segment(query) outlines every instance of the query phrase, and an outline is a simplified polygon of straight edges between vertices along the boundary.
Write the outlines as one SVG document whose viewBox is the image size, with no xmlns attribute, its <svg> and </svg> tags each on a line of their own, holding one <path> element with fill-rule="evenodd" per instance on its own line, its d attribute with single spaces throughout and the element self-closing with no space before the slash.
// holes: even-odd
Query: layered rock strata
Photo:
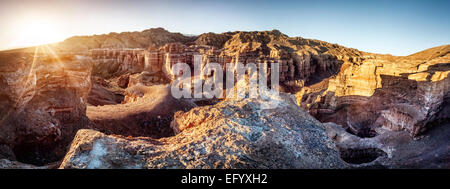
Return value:
<svg viewBox="0 0 450 189">
<path fill-rule="evenodd" d="M 5 158 L 22 162 L 40 165 L 59 160 L 65 153 L 66 147 L 71 141 L 76 132 L 82 128 L 88 128 L 88 120 L 86 116 L 86 107 L 87 97 L 92 85 L 90 77 L 93 63 L 88 59 L 83 57 L 41 53 L 42 49 L 37 49 L 35 54 L 25 53 L 1 53 L 0 82 L 0 102 L 1 106 L 0 121 L 0 154 Z"/>
<path fill-rule="evenodd" d="M 434 49 L 435 53 L 427 52 L 422 53 L 433 54 L 440 53 L 440 55 L 430 59 L 416 56 L 404 57 L 396 57 L 380 55 L 357 64 L 345 63 L 336 77 L 324 80 L 318 84 L 303 88 L 296 96 L 300 105 L 321 121 L 338 123 L 357 135 L 371 137 L 376 135 L 375 129 L 381 127 L 392 131 L 407 130 L 414 138 L 426 131 L 433 121 L 448 121 L 450 115 L 448 104 L 450 92 L 450 57 L 449 53 Z"/>
</svg>

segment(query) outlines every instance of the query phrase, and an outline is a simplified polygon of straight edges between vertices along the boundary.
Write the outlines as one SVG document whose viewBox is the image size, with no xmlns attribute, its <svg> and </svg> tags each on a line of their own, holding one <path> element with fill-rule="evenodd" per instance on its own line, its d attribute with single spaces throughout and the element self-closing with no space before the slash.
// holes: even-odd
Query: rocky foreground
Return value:
<svg viewBox="0 0 450 189">
<path fill-rule="evenodd" d="M 0 52 L 0 164 L 0 168 L 223 168 L 450 168 L 449 160 L 450 113 L 449 99 L 450 45 L 434 48 L 405 57 L 368 53 L 321 41 L 287 36 L 278 31 L 210 33 L 189 37 L 158 28 L 139 32 L 75 37 L 54 45 Z M 208 61 L 223 57 L 236 57 L 235 61 L 247 62 L 253 60 L 282 60 L 283 79 L 280 83 L 282 92 L 280 97 L 248 99 L 176 99 L 171 96 L 169 86 L 172 77 L 160 69 L 171 65 L 149 65 L 150 70 L 145 70 L 142 57 L 138 53 L 146 50 L 124 50 L 118 55 L 119 50 L 97 50 L 95 56 L 86 50 L 102 48 L 149 48 L 154 52 L 155 46 L 159 48 L 158 52 L 173 53 L 183 48 L 198 49 Z"/>
<path fill-rule="evenodd" d="M 177 112 L 171 125 L 177 135 L 172 137 L 157 139 L 142 137 L 130 138 L 113 135 L 106 135 L 100 132 L 91 130 L 79 130 L 60 168 L 274 168 L 343 168 L 347 166 L 345 162 L 340 159 L 338 151 L 331 139 L 327 137 L 323 124 L 314 119 L 296 105 L 293 98 L 286 97 L 285 101 L 279 101 L 279 107 L 272 109 L 263 109 L 263 103 L 272 103 L 259 99 L 247 99 L 238 101 L 228 100 L 209 106 L 194 108 L 187 112 Z"/>
</svg>

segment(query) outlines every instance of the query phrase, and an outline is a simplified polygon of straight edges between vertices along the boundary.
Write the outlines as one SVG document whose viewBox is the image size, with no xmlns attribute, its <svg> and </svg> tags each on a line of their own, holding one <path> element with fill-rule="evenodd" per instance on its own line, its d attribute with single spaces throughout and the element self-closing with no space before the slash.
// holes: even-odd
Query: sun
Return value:
<svg viewBox="0 0 450 189">
<path fill-rule="evenodd" d="M 54 23 L 44 20 L 32 20 L 21 23 L 17 30 L 15 40 L 13 40 L 10 46 L 17 47 L 24 47 L 41 45 L 53 43 L 61 41 L 65 38 L 59 30 L 58 26 Z"/>
</svg>

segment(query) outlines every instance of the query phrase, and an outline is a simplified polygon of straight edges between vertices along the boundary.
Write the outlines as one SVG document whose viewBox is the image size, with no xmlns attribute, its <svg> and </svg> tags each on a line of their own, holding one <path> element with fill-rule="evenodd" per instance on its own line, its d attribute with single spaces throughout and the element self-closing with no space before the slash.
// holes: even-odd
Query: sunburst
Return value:
<svg viewBox="0 0 450 189">
<path fill-rule="evenodd" d="M 10 45 L 12 47 L 21 47 L 34 46 L 53 43 L 61 41 L 65 38 L 57 25 L 48 20 L 44 19 L 36 19 L 34 20 L 28 20 L 23 22 L 19 24 L 15 39 Z"/>
</svg>

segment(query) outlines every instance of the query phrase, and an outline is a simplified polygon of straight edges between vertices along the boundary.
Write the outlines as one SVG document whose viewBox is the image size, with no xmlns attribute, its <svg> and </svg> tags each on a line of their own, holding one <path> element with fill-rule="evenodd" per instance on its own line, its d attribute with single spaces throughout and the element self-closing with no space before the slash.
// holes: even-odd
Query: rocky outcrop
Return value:
<svg viewBox="0 0 450 189">
<path fill-rule="evenodd" d="M 283 86 L 286 87 L 288 92 L 295 92 L 305 84 L 312 84 L 320 81 L 326 78 L 337 74 L 344 62 L 357 62 L 365 58 L 366 54 L 355 49 L 346 48 L 338 45 L 316 40 L 306 39 L 299 37 L 290 37 L 277 30 L 272 31 L 252 32 L 233 32 L 223 33 L 222 35 L 231 37 L 223 46 L 223 54 L 229 56 L 235 57 L 232 61 L 247 63 L 249 62 L 258 63 L 268 62 L 266 63 L 276 62 L 280 63 L 280 81 Z"/>
<path fill-rule="evenodd" d="M 196 105 L 188 100 L 182 99 L 175 99 L 171 94 L 169 85 L 157 85 L 149 87 L 142 85 L 137 85 L 127 89 L 124 104 L 97 106 L 89 106 L 87 109 L 87 115 L 91 122 L 92 128 L 99 130 L 108 134 L 118 134 L 126 136 L 147 136 L 155 138 L 159 138 L 173 135 L 173 131 L 170 128 L 170 123 L 173 118 L 173 114 L 177 111 L 184 110 L 186 111 L 196 106 Z"/>
<path fill-rule="evenodd" d="M 143 71 L 145 67 L 145 51 L 142 49 L 113 49 L 115 50 L 107 49 L 91 49 L 88 53 L 94 62 L 94 74 L 103 78 L 108 78 L 118 76 L 125 74 L 134 73 L 138 73 Z"/>
<path fill-rule="evenodd" d="M 171 126 L 178 134 L 172 137 L 157 139 L 143 137 L 129 138 L 113 135 L 108 135 L 92 130 L 80 130 L 74 140 L 71 147 L 60 168 L 279 168 L 343 168 L 348 165 L 340 159 L 336 148 L 332 142 L 327 136 L 323 125 L 298 107 L 290 97 L 282 96 L 277 102 L 278 106 L 274 106 L 274 101 L 260 99 L 226 100 L 215 105 L 195 108 L 187 112 L 177 112 Z"/>
<path fill-rule="evenodd" d="M 338 123 L 351 132 L 362 137 L 372 137 L 376 135 L 375 128 L 381 127 L 391 131 L 406 130 L 415 138 L 428 129 L 430 122 L 449 119 L 448 103 L 450 92 L 450 54 L 441 52 L 446 47 L 441 47 L 434 53 L 429 50 L 423 53 L 429 57 L 430 54 L 440 54 L 430 59 L 419 56 L 421 53 L 406 57 L 397 57 L 382 55 L 377 55 L 369 59 L 363 60 L 359 63 L 345 63 L 336 77 L 324 80 L 318 84 L 303 88 L 296 96 L 300 105 L 321 121 Z"/>
<path fill-rule="evenodd" d="M 22 53 L 0 53 L 0 81 L 0 102 L 1 106 L 0 121 L 0 143 L 2 147 L 0 151 L 1 156 L 11 160 L 15 160 L 25 163 L 40 165 L 59 160 L 66 152 L 66 147 L 70 142 L 78 129 L 88 128 L 88 120 L 86 116 L 86 107 L 87 97 L 91 87 L 91 81 L 90 77 L 92 66 L 90 60 L 82 57 L 44 52 L 46 47 L 41 47 L 36 50 L 36 54 Z"/>
</svg>

